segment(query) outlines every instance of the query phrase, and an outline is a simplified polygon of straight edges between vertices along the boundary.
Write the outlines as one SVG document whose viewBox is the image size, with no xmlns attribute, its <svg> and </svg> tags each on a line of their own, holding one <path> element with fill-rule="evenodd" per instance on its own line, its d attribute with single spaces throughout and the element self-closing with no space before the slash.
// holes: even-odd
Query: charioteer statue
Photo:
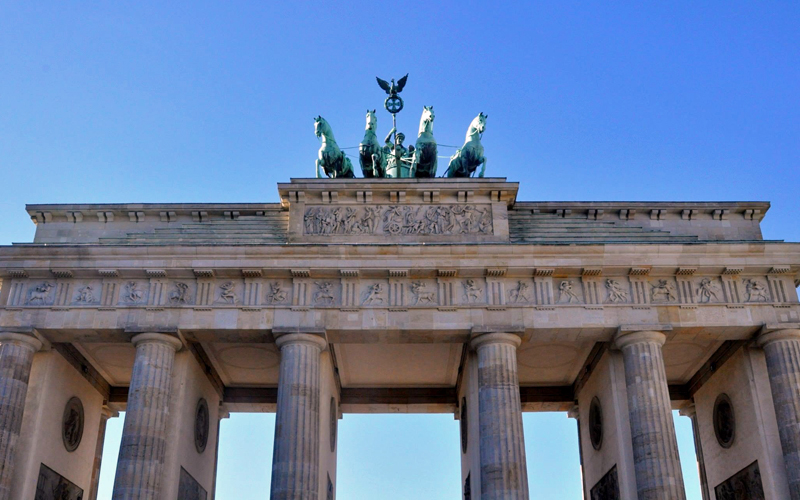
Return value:
<svg viewBox="0 0 800 500">
<path fill-rule="evenodd" d="M 359 161 L 364 178 L 436 178 L 438 160 L 438 148 L 433 133 L 434 111 L 432 106 L 424 106 L 420 122 L 418 137 L 414 145 L 404 146 L 405 134 L 397 131 L 396 115 L 403 109 L 404 103 L 399 94 L 407 84 L 408 74 L 396 81 L 393 79 L 389 82 L 376 77 L 379 86 L 388 94 L 383 106 L 392 116 L 393 126 L 381 146 L 377 138 L 377 123 L 376 110 L 367 110 L 365 134 L 359 146 Z M 485 176 L 486 160 L 481 140 L 485 127 L 487 115 L 480 113 L 469 126 L 464 144 L 450 159 L 444 177 L 458 177 Z M 351 162 L 335 142 L 330 125 L 321 117 L 316 117 L 315 133 L 323 141 L 318 156 L 316 172 L 317 178 L 325 174 L 329 178 L 355 178 Z"/>
</svg>

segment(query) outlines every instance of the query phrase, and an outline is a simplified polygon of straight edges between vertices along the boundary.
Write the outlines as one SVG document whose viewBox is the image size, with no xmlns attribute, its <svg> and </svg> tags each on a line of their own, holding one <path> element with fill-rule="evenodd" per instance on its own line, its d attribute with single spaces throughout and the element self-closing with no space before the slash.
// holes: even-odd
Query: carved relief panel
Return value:
<svg viewBox="0 0 800 500">
<path fill-rule="evenodd" d="M 304 234 L 322 236 L 345 235 L 436 235 L 493 234 L 492 209 L 490 205 L 465 204 L 465 205 L 394 205 L 356 206 L 307 206 L 303 216 L 303 226 Z"/>
</svg>

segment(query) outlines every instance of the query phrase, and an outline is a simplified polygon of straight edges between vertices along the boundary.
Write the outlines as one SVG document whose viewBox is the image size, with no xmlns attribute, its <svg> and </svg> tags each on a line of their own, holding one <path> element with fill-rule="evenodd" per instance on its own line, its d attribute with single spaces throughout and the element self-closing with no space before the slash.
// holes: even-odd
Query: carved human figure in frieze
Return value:
<svg viewBox="0 0 800 500">
<path fill-rule="evenodd" d="M 93 287 L 90 285 L 86 285 L 78 290 L 78 294 L 76 298 L 76 302 L 83 303 L 91 303 L 95 302 Z"/>
<path fill-rule="evenodd" d="M 677 300 L 677 295 L 675 287 L 672 283 L 665 279 L 659 279 L 655 285 L 651 285 L 651 298 L 654 302 L 660 300 L 668 302 Z"/>
<path fill-rule="evenodd" d="M 468 279 L 462 283 L 465 290 L 465 294 L 468 303 L 472 303 L 480 300 L 483 291 L 479 284 L 473 279 Z"/>
<path fill-rule="evenodd" d="M 510 290 L 509 294 L 512 302 L 515 303 L 530 303 L 532 299 L 530 295 L 530 287 L 525 281 L 519 280 L 517 285 L 514 289 Z"/>
<path fill-rule="evenodd" d="M 304 214 L 304 230 L 306 234 L 321 235 L 339 235 L 374 234 L 378 232 L 378 226 L 382 222 L 382 232 L 393 236 L 404 235 L 441 235 L 468 234 L 492 234 L 492 214 L 490 208 L 479 208 L 473 205 L 395 206 L 338 207 L 334 208 L 322 207 L 309 207 Z"/>
<path fill-rule="evenodd" d="M 628 293 L 624 289 L 622 285 L 618 280 L 612 279 L 607 279 L 605 285 L 608 292 L 607 300 L 608 302 L 617 303 L 627 302 L 628 298 Z"/>
<path fill-rule="evenodd" d="M 36 286 L 30 293 L 28 304 L 32 304 L 37 303 L 43 305 L 48 301 L 50 290 L 54 287 L 53 283 L 45 282 L 41 284 Z"/>
<path fill-rule="evenodd" d="M 134 281 L 129 281 L 126 285 L 126 292 L 125 297 L 128 302 L 134 303 L 138 303 L 144 300 L 144 291 L 138 288 L 138 283 Z"/>
<path fill-rule="evenodd" d="M 415 301 L 414 305 L 433 304 L 435 303 L 435 292 L 427 290 L 427 284 L 424 282 L 412 282 L 411 287 L 412 294 L 415 296 Z"/>
<path fill-rule="evenodd" d="M 175 289 L 169 293 L 169 298 L 170 302 L 174 304 L 184 304 L 188 303 L 189 299 L 188 295 L 189 287 L 186 283 L 180 282 L 176 282 L 174 285 Z"/>
<path fill-rule="evenodd" d="M 580 300 L 575 292 L 573 288 L 573 282 L 570 280 L 565 280 L 560 283 L 559 288 L 559 292 L 558 303 L 565 299 L 567 300 L 567 303 L 580 302 Z"/>
<path fill-rule="evenodd" d="M 377 283 L 372 285 L 368 287 L 367 295 L 363 302 L 363 305 L 384 304 L 384 296 L 383 298 L 384 288 L 381 283 Z"/>
<path fill-rule="evenodd" d="M 280 282 L 273 282 L 269 284 L 269 290 L 267 294 L 267 299 L 268 303 L 281 303 L 287 300 L 288 296 L 288 292 L 284 290 Z"/>
<path fill-rule="evenodd" d="M 333 282 L 314 282 L 318 289 L 314 294 L 314 301 L 316 304 L 327 305 L 331 305 L 334 303 L 335 299 L 333 292 Z"/>
<path fill-rule="evenodd" d="M 237 301 L 237 297 L 235 293 L 235 284 L 231 281 L 223 283 L 220 287 L 220 295 L 219 300 L 224 303 L 231 304 L 235 304 Z"/>
<path fill-rule="evenodd" d="M 754 279 L 748 279 L 744 280 L 747 297 L 747 302 L 768 302 L 769 299 L 767 289 L 762 282 Z"/>
<path fill-rule="evenodd" d="M 709 278 L 702 278 L 696 291 L 698 298 L 698 302 L 703 303 L 711 302 L 712 297 L 715 301 L 719 301 L 718 294 L 720 292 L 720 288 Z"/>
</svg>

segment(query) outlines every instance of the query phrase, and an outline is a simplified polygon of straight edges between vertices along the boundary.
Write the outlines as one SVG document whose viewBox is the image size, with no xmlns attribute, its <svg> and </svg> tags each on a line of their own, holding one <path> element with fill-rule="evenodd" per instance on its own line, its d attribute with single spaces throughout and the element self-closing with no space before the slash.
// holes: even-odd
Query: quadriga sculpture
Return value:
<svg viewBox="0 0 800 500">
<path fill-rule="evenodd" d="M 411 176 L 419 178 L 432 178 L 436 176 L 437 166 L 437 145 L 433 135 L 433 124 L 435 117 L 433 106 L 424 106 L 420 122 L 418 138 L 415 145 L 414 161 L 412 167 Z"/>
<path fill-rule="evenodd" d="M 315 135 L 321 139 L 321 145 L 316 163 L 316 178 L 322 177 L 323 172 L 330 178 L 355 178 L 351 162 L 339 148 L 334 138 L 331 127 L 325 119 L 320 116 L 315 118 Z"/>
<path fill-rule="evenodd" d="M 484 156 L 484 149 L 481 143 L 481 136 L 485 129 L 486 119 L 489 117 L 481 112 L 471 123 L 467 131 L 465 143 L 451 158 L 445 176 L 448 177 L 471 177 L 480 164 L 482 167 L 478 177 L 484 177 L 487 159 Z"/>
<path fill-rule="evenodd" d="M 359 160 L 364 178 L 381 178 L 385 177 L 385 167 L 383 150 L 376 136 L 377 123 L 376 110 L 367 110 L 366 119 L 366 127 L 364 137 L 362 141 L 359 145 Z"/>
</svg>

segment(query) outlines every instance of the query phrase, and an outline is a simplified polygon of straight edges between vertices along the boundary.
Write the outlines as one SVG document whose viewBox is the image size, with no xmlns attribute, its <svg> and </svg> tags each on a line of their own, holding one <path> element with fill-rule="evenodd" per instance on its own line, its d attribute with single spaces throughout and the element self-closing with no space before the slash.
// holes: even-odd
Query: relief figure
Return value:
<svg viewBox="0 0 800 500">
<path fill-rule="evenodd" d="M 576 302 L 580 302 L 580 300 L 573 290 L 573 284 L 571 280 L 565 280 L 560 283 L 559 289 L 559 295 L 558 302 L 562 302 L 562 299 L 566 298 L 568 303 Z"/>
<path fill-rule="evenodd" d="M 719 287 L 709 278 L 703 278 L 700 282 L 697 289 L 698 301 L 701 303 L 706 303 L 711 302 L 712 297 L 715 301 L 719 301 L 717 293 L 721 292 L 720 291 Z"/>
<path fill-rule="evenodd" d="M 93 303 L 95 300 L 92 286 L 86 285 L 78 290 L 78 295 L 76 299 L 77 302 L 86 303 Z"/>
<path fill-rule="evenodd" d="M 424 282 L 411 282 L 411 290 L 415 297 L 415 301 L 414 305 L 431 304 L 435 304 L 435 292 L 427 290 L 427 284 Z"/>
<path fill-rule="evenodd" d="M 49 292 L 54 287 L 53 283 L 45 282 L 40 285 L 36 286 L 30 293 L 28 304 L 34 304 L 35 302 L 44 305 L 48 298 Z"/>
<path fill-rule="evenodd" d="M 627 302 L 628 296 L 627 292 L 623 288 L 621 284 L 618 280 L 611 279 L 607 279 L 605 285 L 608 291 L 607 301 L 614 303 Z"/>
<path fill-rule="evenodd" d="M 282 287 L 281 283 L 277 282 L 269 283 L 270 290 L 267 294 L 267 299 L 268 303 L 280 303 L 286 301 L 288 297 L 288 293 Z"/>
</svg>

